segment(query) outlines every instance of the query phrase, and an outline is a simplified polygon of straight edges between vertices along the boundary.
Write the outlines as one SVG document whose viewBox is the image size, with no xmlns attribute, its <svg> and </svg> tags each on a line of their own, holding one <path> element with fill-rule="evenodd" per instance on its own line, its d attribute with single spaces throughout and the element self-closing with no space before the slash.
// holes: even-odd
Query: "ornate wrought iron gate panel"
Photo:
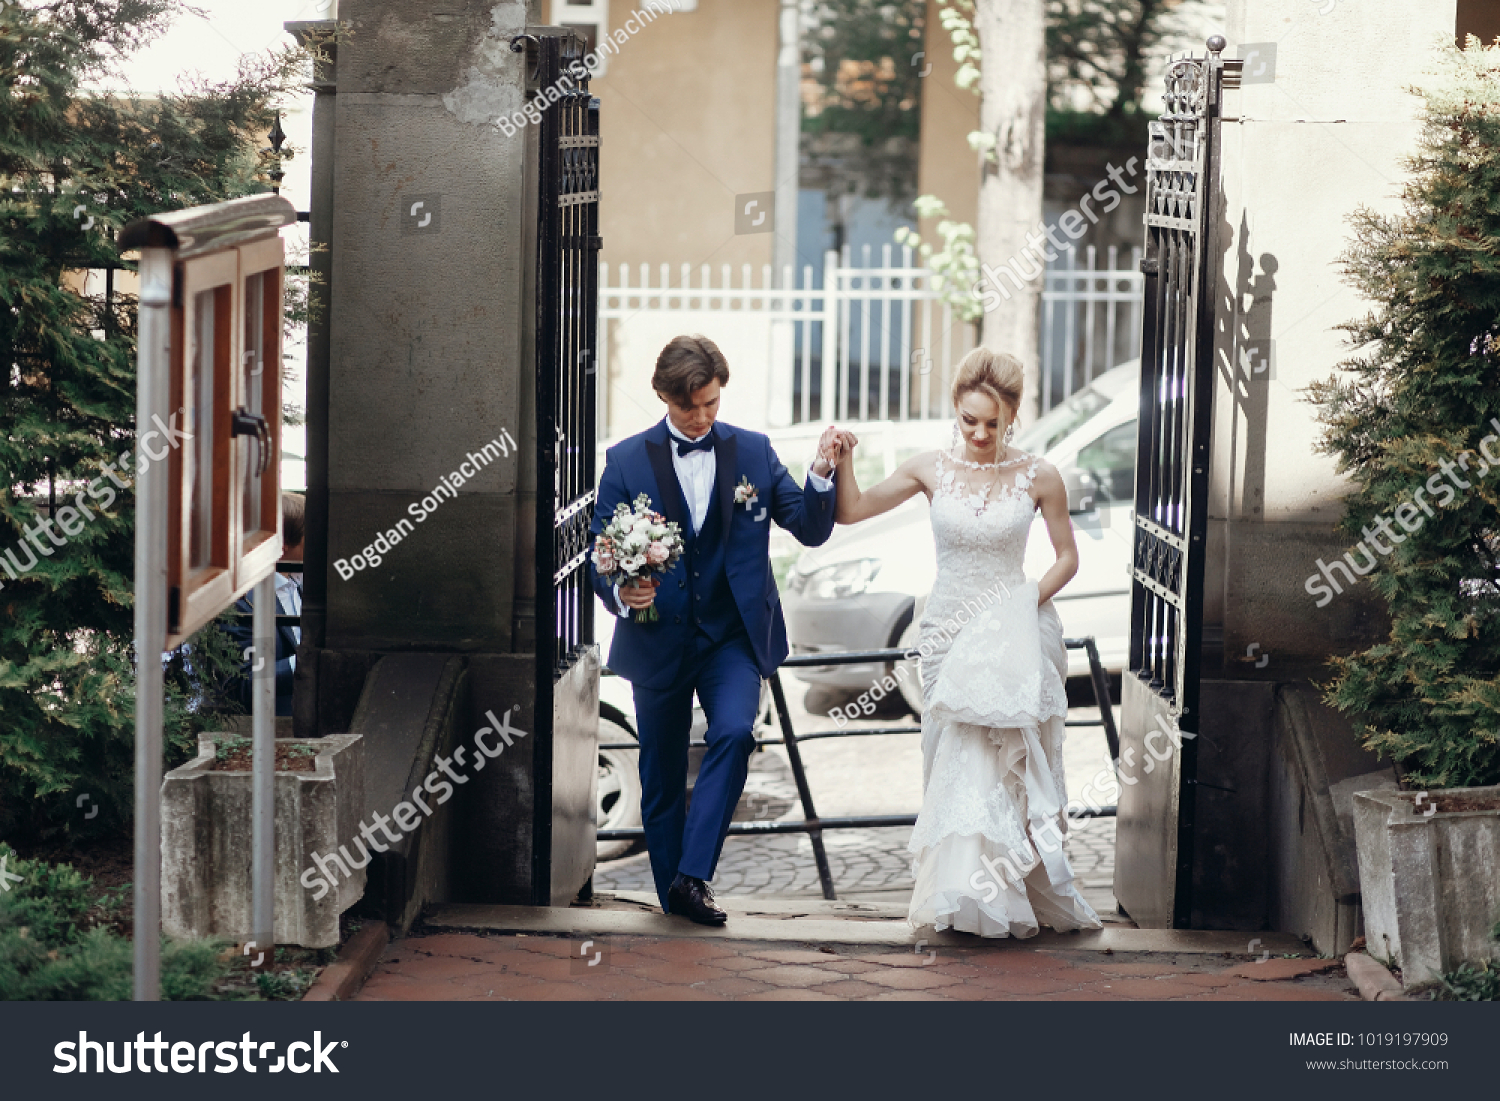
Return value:
<svg viewBox="0 0 1500 1101">
<path fill-rule="evenodd" d="M 1190 919 L 1195 772 L 1214 339 L 1213 228 L 1220 176 L 1220 103 L 1225 74 L 1224 39 L 1216 36 L 1208 41 L 1209 56 L 1172 61 L 1166 75 L 1165 111 L 1151 126 L 1147 166 L 1144 307 L 1133 543 L 1130 651 L 1123 689 L 1121 792 L 1117 830 L 1116 894 L 1125 910 L 1143 927 L 1186 926 Z"/>
<path fill-rule="evenodd" d="M 582 40 L 570 33 L 540 28 L 513 41 L 514 51 L 531 44 L 536 63 L 530 94 L 541 115 L 536 138 L 537 176 L 535 375 L 537 460 L 536 571 L 536 739 L 533 748 L 536 783 L 533 852 L 533 902 L 539 906 L 557 902 L 556 893 L 576 891 L 580 860 L 591 874 L 593 857 L 592 786 L 585 795 L 573 789 L 581 766 L 591 781 L 596 771 L 597 664 L 594 660 L 593 597 L 586 566 L 596 485 L 595 466 L 597 374 L 595 364 L 599 237 L 599 101 L 591 96 Z M 580 755 L 586 734 L 588 762 L 563 761 L 559 754 Z M 567 791 L 553 784 L 557 776 L 570 777 Z M 578 835 L 587 832 L 586 852 Z"/>
</svg>

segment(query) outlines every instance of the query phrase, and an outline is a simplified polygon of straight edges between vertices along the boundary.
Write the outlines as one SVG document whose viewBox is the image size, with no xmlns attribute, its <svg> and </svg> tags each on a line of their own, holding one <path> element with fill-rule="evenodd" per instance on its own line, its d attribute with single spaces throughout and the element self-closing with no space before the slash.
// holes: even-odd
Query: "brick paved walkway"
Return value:
<svg viewBox="0 0 1500 1101">
<path fill-rule="evenodd" d="M 1008 1000 L 1359 1001 L 1338 960 L 1225 958 L 1226 954 L 1145 952 L 1113 953 L 1032 948 L 1015 941 L 917 948 L 845 944 L 817 946 L 730 939 L 620 936 L 590 940 L 510 934 L 441 933 L 392 943 L 356 1001 L 474 1000 L 838 1000 Z"/>
</svg>

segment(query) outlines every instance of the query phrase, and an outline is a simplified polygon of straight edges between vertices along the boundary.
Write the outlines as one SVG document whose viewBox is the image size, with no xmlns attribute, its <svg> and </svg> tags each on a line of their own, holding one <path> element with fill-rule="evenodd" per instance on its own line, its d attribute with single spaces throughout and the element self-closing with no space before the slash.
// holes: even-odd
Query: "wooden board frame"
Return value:
<svg viewBox="0 0 1500 1101">
<path fill-rule="evenodd" d="M 236 359 L 237 405 L 254 412 L 251 388 L 259 389 L 258 407 L 268 422 L 273 456 L 261 483 L 258 526 L 251 528 L 244 520 L 243 493 L 257 449 L 249 437 L 237 439 L 234 449 L 235 474 L 234 541 L 240 556 L 236 576 L 236 598 L 274 570 L 283 548 L 281 496 L 279 469 L 282 440 L 281 396 L 282 324 L 284 280 L 284 245 L 279 235 L 239 248 L 239 272 L 237 286 L 242 304 L 236 330 L 241 345 Z M 258 374 L 245 370 L 250 329 L 248 281 L 265 276 L 259 332 L 263 358 Z"/>
<path fill-rule="evenodd" d="M 279 234 L 175 263 L 171 332 L 170 397 L 171 419 L 187 436 L 164 457 L 169 464 L 167 649 L 175 647 L 212 621 L 274 571 L 282 552 L 280 465 L 281 439 L 282 320 L 284 307 L 284 245 Z M 257 451 L 250 438 L 231 436 L 234 412 L 253 407 L 251 387 L 258 387 L 259 407 L 270 429 L 271 455 L 259 492 L 257 526 L 251 528 L 245 521 L 245 487 Z M 194 568 L 192 556 L 192 496 L 193 459 L 209 458 L 211 477 L 208 564 Z M 192 369 L 198 357 L 200 294 L 213 295 L 212 409 L 200 420 Z M 265 276 L 259 334 L 264 357 L 257 374 L 244 370 L 247 345 L 247 279 Z M 206 426 L 211 437 L 205 444 L 198 426 Z"/>
<path fill-rule="evenodd" d="M 175 274 L 170 402 L 171 416 L 188 436 L 169 452 L 168 648 L 177 645 L 210 621 L 234 599 L 234 562 L 231 556 L 229 498 L 231 481 L 230 408 L 227 400 L 233 396 L 232 367 L 236 344 L 234 326 L 238 257 L 227 251 L 179 263 Z M 208 565 L 195 569 L 192 562 L 192 467 L 189 450 L 210 460 L 212 518 Z M 201 419 L 192 385 L 192 366 L 199 354 L 199 295 L 212 292 L 215 317 L 212 357 L 214 402 Z M 205 428 L 211 434 L 209 453 L 203 453 Z M 156 458 L 145 447 L 144 434 L 140 445 L 147 460 Z"/>
</svg>

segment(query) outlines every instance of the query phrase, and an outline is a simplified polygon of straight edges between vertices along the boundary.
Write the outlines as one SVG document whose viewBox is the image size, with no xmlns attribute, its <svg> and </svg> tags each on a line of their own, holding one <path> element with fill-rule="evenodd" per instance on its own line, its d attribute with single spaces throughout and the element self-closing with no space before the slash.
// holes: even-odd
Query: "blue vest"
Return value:
<svg viewBox="0 0 1500 1101">
<path fill-rule="evenodd" d="M 691 614 L 698 632 L 712 642 L 719 642 L 743 628 L 743 622 L 728 581 L 726 569 L 726 542 L 722 535 L 721 510 L 716 491 L 710 503 L 701 530 L 695 535 L 689 530 L 686 534 L 684 556 L 678 565 L 685 570 Z"/>
</svg>

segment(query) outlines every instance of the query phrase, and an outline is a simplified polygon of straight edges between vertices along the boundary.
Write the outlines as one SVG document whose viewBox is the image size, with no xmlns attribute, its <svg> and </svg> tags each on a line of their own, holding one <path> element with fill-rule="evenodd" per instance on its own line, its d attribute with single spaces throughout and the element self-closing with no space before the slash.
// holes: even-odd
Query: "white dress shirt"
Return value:
<svg viewBox="0 0 1500 1101">
<path fill-rule="evenodd" d="M 687 505 L 693 533 L 698 534 L 706 520 L 708 509 L 714 498 L 717 470 L 717 448 L 712 448 L 680 454 L 674 441 L 670 445 L 674 469 Z M 809 465 L 808 481 L 817 492 L 825 492 L 833 486 L 832 478 L 816 475 Z M 667 417 L 665 422 L 672 439 L 692 443 L 703 439 L 703 435 L 693 438 L 681 433 Z M 614 588 L 615 602 L 622 616 L 629 614 L 630 609 L 620 600 L 618 583 Z"/>
<path fill-rule="evenodd" d="M 673 465 L 687 504 L 694 535 L 700 531 L 706 518 L 709 505 L 713 498 L 717 471 L 716 448 L 679 454 L 675 443 L 670 443 Z M 679 431 L 668 419 L 666 423 L 672 439 L 692 443 L 703 439 L 703 435 L 693 439 Z"/>
</svg>

